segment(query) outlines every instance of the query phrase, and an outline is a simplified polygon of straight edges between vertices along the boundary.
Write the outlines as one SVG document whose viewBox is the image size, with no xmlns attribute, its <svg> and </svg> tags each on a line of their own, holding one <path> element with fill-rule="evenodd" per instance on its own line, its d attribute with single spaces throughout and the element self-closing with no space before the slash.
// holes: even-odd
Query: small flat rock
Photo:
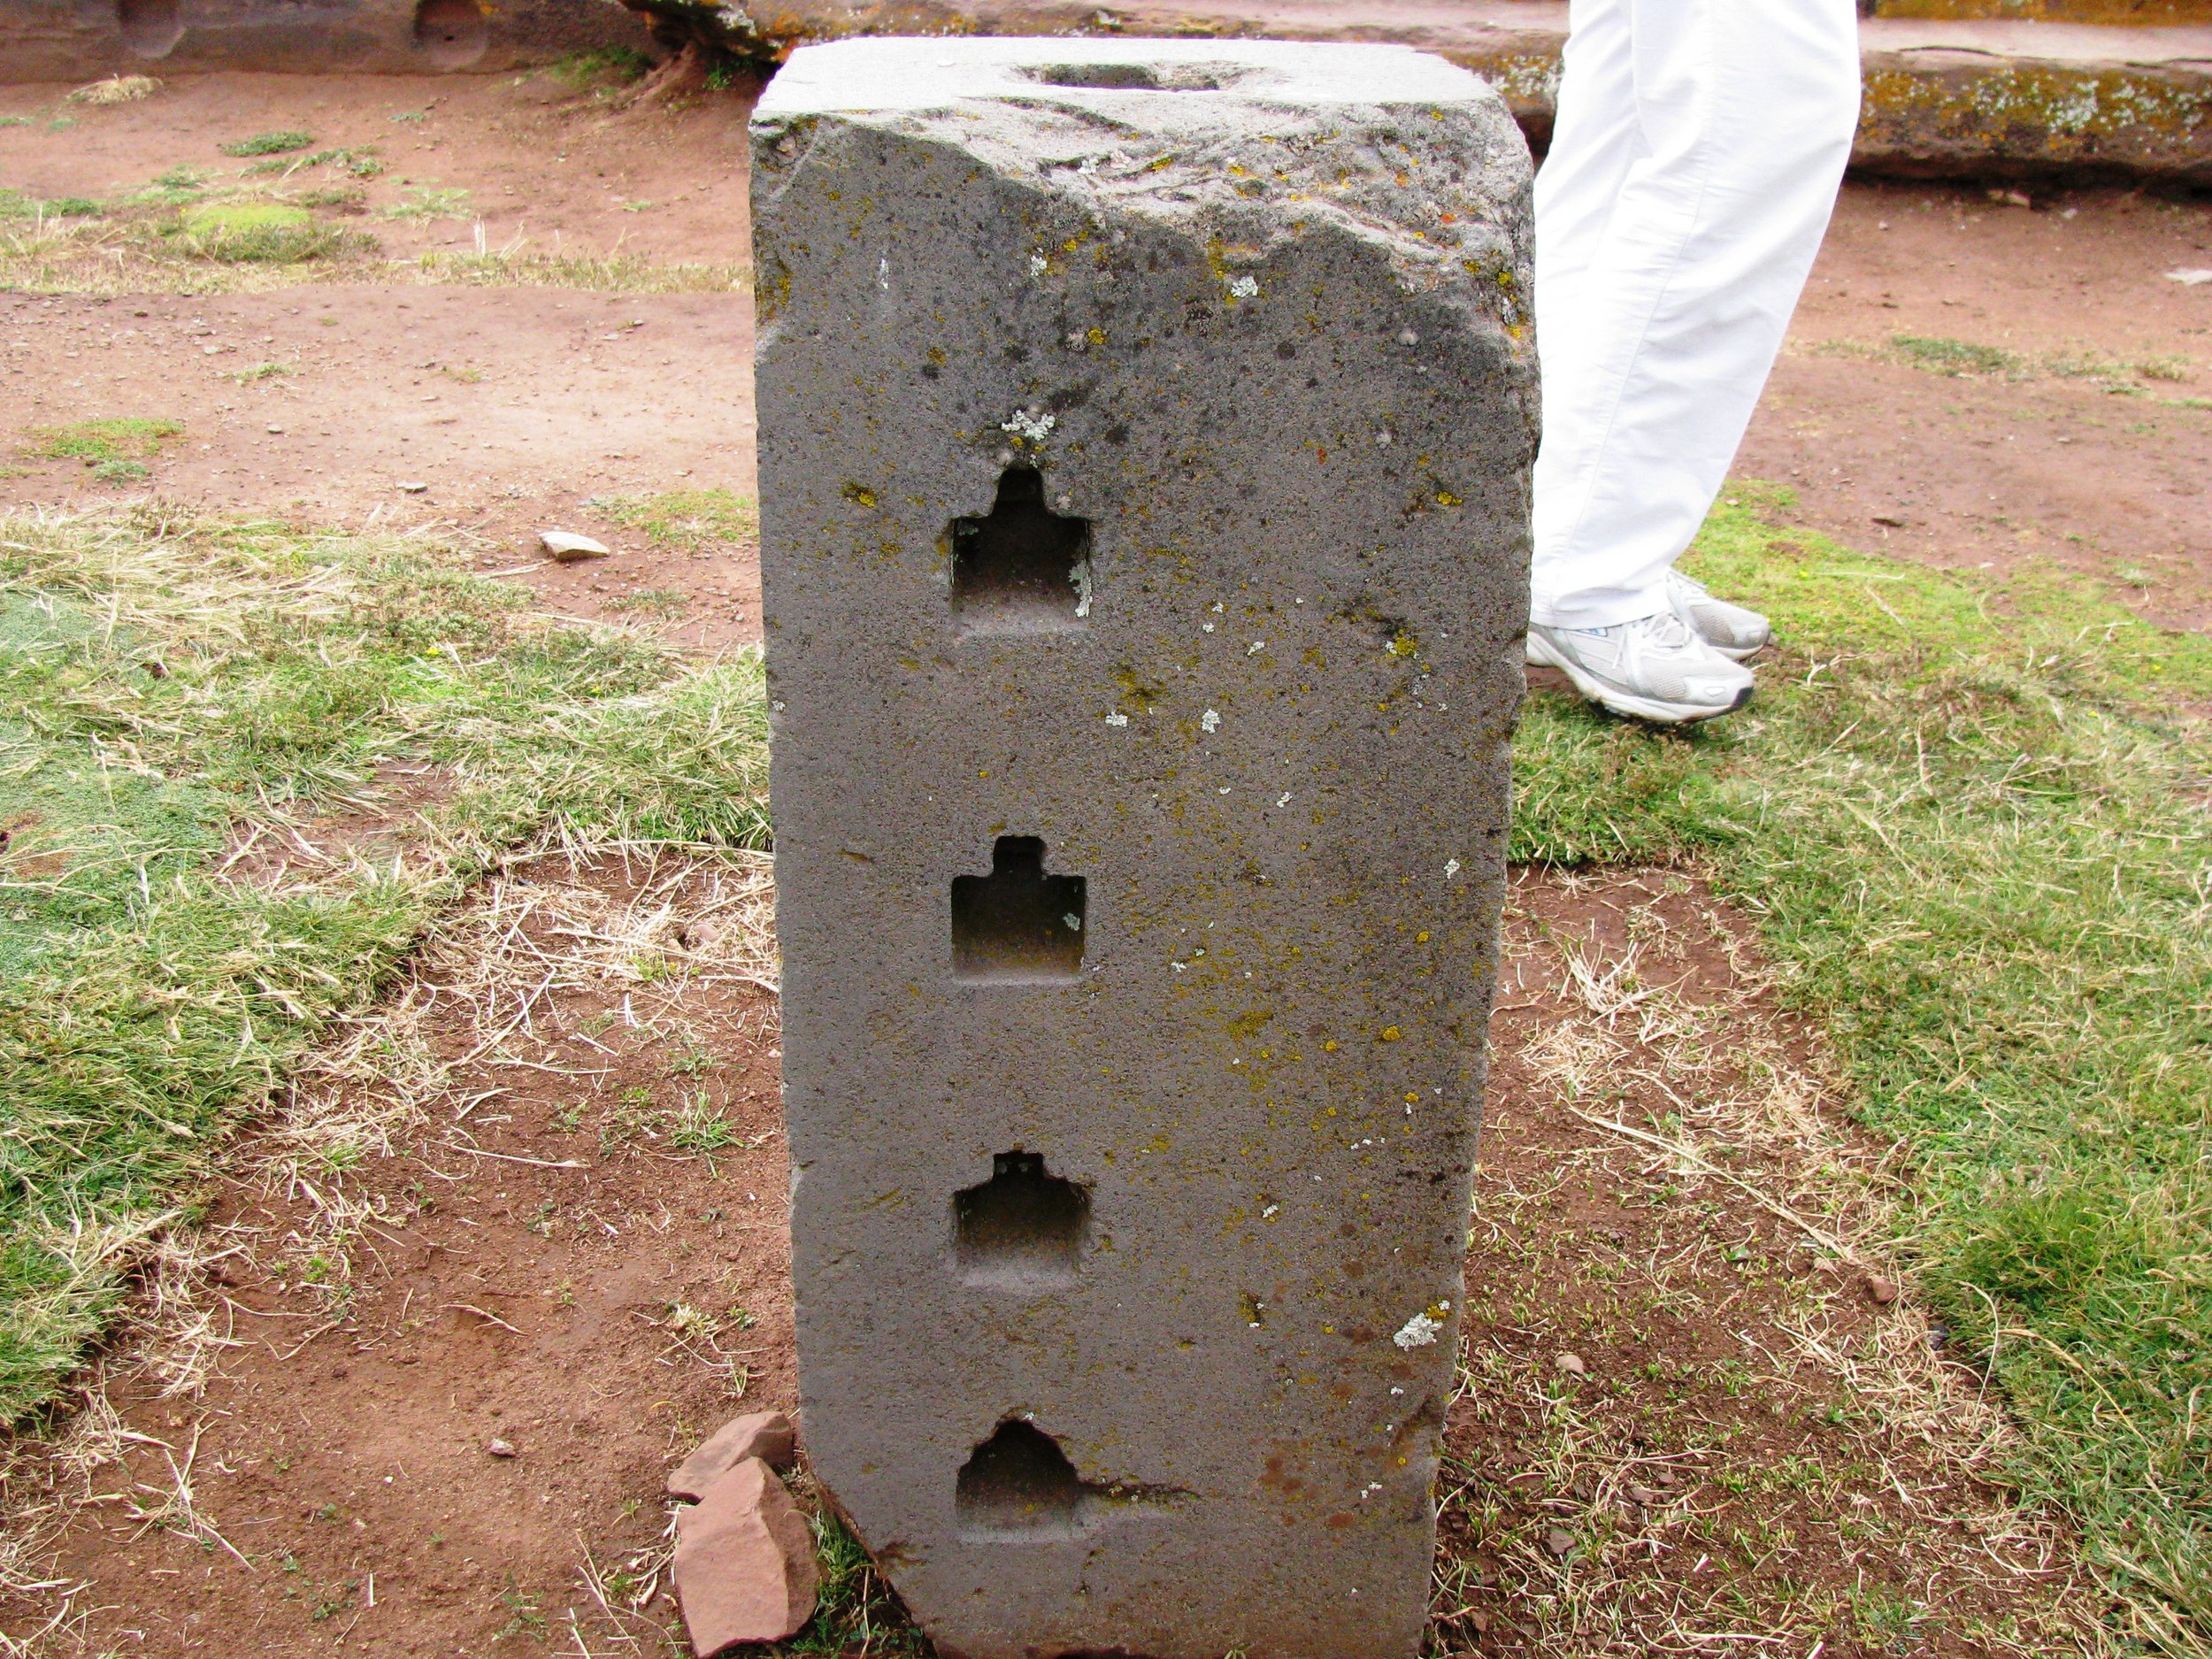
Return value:
<svg viewBox="0 0 2212 1659">
<path fill-rule="evenodd" d="M 511 1442 L 502 1438 L 494 1438 L 488 1442 L 486 1448 L 488 1455 L 496 1458 L 512 1458 L 518 1455 L 518 1448 Z"/>
<path fill-rule="evenodd" d="M 1586 1364 L 1580 1356 L 1571 1352 L 1561 1352 L 1555 1356 L 1555 1366 L 1562 1373 L 1576 1377 L 1586 1377 L 1589 1371 Z"/>
<path fill-rule="evenodd" d="M 544 550 L 558 562 L 565 563 L 611 556 L 611 549 L 591 538 L 572 533 L 555 530 L 541 531 L 540 540 Z"/>
<path fill-rule="evenodd" d="M 418 494 L 426 492 L 430 487 L 426 481 L 402 481 L 396 487 L 403 493 Z"/>
<path fill-rule="evenodd" d="M 2187 286 L 2198 286 L 2212 283 L 2212 268 L 2192 267 L 2173 270 L 2166 273 L 2168 279 Z"/>
<path fill-rule="evenodd" d="M 689 1455 L 667 1478 L 665 1491 L 671 1499 L 682 1502 L 701 1502 L 715 1482 L 749 1458 L 757 1458 L 778 1469 L 789 1468 L 795 1453 L 795 1429 L 785 1413 L 772 1410 L 742 1415 L 731 1420 Z"/>
<path fill-rule="evenodd" d="M 1868 1274 L 1864 1281 L 1867 1294 L 1878 1304 L 1887 1305 L 1895 1302 L 1900 1293 L 1896 1281 L 1878 1275 Z"/>
<path fill-rule="evenodd" d="M 700 1502 L 677 1510 L 677 1538 L 672 1572 L 675 1592 L 695 1652 L 707 1659 L 736 1643 L 780 1641 L 803 1628 L 816 1607 L 818 1575 L 808 1523 L 777 1476 L 760 1457 L 742 1461 L 712 1483 Z"/>
<path fill-rule="evenodd" d="M 1555 1527 L 1548 1529 L 1545 1536 L 1545 1547 L 1555 1557 L 1563 1558 L 1571 1552 L 1575 1546 L 1576 1540 L 1573 1534 L 1563 1528 Z"/>
</svg>

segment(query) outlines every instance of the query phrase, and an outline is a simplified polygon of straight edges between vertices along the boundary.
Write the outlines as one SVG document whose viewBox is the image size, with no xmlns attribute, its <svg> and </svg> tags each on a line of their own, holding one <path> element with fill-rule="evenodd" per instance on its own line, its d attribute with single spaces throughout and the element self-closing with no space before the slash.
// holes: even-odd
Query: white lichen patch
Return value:
<svg viewBox="0 0 2212 1659">
<path fill-rule="evenodd" d="M 1203 731 L 1210 734 L 1218 730 L 1222 718 L 1217 710 L 1207 709 L 1202 717 L 1201 725 Z"/>
<path fill-rule="evenodd" d="M 1443 1329 L 1442 1316 L 1449 1311 L 1450 1304 L 1448 1301 L 1435 1304 L 1434 1309 L 1415 1312 L 1393 1336 L 1393 1342 L 1402 1349 L 1433 1344 Z"/>
<path fill-rule="evenodd" d="M 1238 299 L 1248 299 L 1256 297 L 1260 289 L 1256 279 L 1248 274 L 1240 274 L 1227 282 L 1227 291 L 1232 297 Z"/>
<path fill-rule="evenodd" d="M 1448 880 L 1455 877 L 1462 867 L 1461 862 L 1455 857 L 1447 861 L 1444 870 L 1445 879 Z"/>
<path fill-rule="evenodd" d="M 1010 419 L 1002 424 L 1001 429 L 1033 443 L 1041 443 L 1056 425 L 1056 417 L 1048 412 L 1017 410 Z"/>
<path fill-rule="evenodd" d="M 1110 727 L 1119 728 L 1125 728 L 1129 724 L 1128 717 L 1121 711 L 1114 710 L 1107 713 L 1104 717 L 1104 721 Z"/>
</svg>

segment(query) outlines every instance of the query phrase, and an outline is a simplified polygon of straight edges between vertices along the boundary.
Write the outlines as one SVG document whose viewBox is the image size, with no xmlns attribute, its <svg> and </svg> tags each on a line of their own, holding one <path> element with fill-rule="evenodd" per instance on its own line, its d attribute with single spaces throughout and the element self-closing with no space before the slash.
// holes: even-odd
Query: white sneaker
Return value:
<svg viewBox="0 0 2212 1659">
<path fill-rule="evenodd" d="M 1665 580 L 1669 601 L 1703 641 L 1726 657 L 1740 662 L 1771 642 L 1773 630 L 1767 618 L 1754 611 L 1717 598 L 1697 581 L 1671 568 Z"/>
<path fill-rule="evenodd" d="M 1526 645 L 1528 660 L 1562 669 L 1582 694 L 1614 713 L 1661 724 L 1679 724 L 1715 718 L 1743 706 L 1753 694 L 1753 675 L 1747 670 L 1706 642 L 1678 611 L 1670 610 L 1609 627 L 1581 629 L 1529 625 Z"/>
</svg>

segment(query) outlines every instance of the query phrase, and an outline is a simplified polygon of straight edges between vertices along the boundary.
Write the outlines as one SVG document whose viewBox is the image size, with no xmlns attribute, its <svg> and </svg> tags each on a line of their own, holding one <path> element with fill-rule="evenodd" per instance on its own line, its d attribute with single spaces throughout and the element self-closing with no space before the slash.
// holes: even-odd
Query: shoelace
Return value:
<svg viewBox="0 0 2212 1659">
<path fill-rule="evenodd" d="M 1646 631 L 1657 645 L 1667 649 L 1678 649 L 1690 644 L 1693 634 L 1688 624 L 1672 609 L 1616 626 L 1624 632 L 1639 629 Z M 1612 628 L 1594 632 L 1612 633 Z"/>
</svg>

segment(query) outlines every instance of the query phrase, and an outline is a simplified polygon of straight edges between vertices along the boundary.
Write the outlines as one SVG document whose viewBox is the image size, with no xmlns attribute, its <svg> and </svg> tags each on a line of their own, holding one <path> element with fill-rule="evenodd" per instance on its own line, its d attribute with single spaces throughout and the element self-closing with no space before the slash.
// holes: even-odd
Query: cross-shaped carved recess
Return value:
<svg viewBox="0 0 2212 1659">
<path fill-rule="evenodd" d="M 1042 476 L 1035 468 L 1016 465 L 1002 472 L 992 511 L 987 516 L 955 518 L 949 531 L 952 552 L 951 607 L 956 626 L 963 634 L 1053 632 L 1081 627 L 1089 612 L 1091 530 L 1089 520 L 1055 512 L 1046 503 Z"/>
<path fill-rule="evenodd" d="M 1046 874 L 1043 840 L 1028 836 L 1000 836 L 994 843 L 992 872 L 987 876 L 958 875 L 952 881 L 950 910 L 955 977 L 984 983 L 1069 980 L 1079 975 L 1084 953 L 1085 878 Z"/>
<path fill-rule="evenodd" d="M 955 1194 L 954 1210 L 956 1256 L 961 1279 L 968 1285 L 1013 1289 L 1041 1288 L 1072 1282 L 1079 1270 L 1082 1247 L 1088 1229 L 1090 1203 L 1086 1187 L 1050 1173 L 1041 1155 L 1018 1150 L 995 1156 L 992 1179 Z"/>
</svg>

